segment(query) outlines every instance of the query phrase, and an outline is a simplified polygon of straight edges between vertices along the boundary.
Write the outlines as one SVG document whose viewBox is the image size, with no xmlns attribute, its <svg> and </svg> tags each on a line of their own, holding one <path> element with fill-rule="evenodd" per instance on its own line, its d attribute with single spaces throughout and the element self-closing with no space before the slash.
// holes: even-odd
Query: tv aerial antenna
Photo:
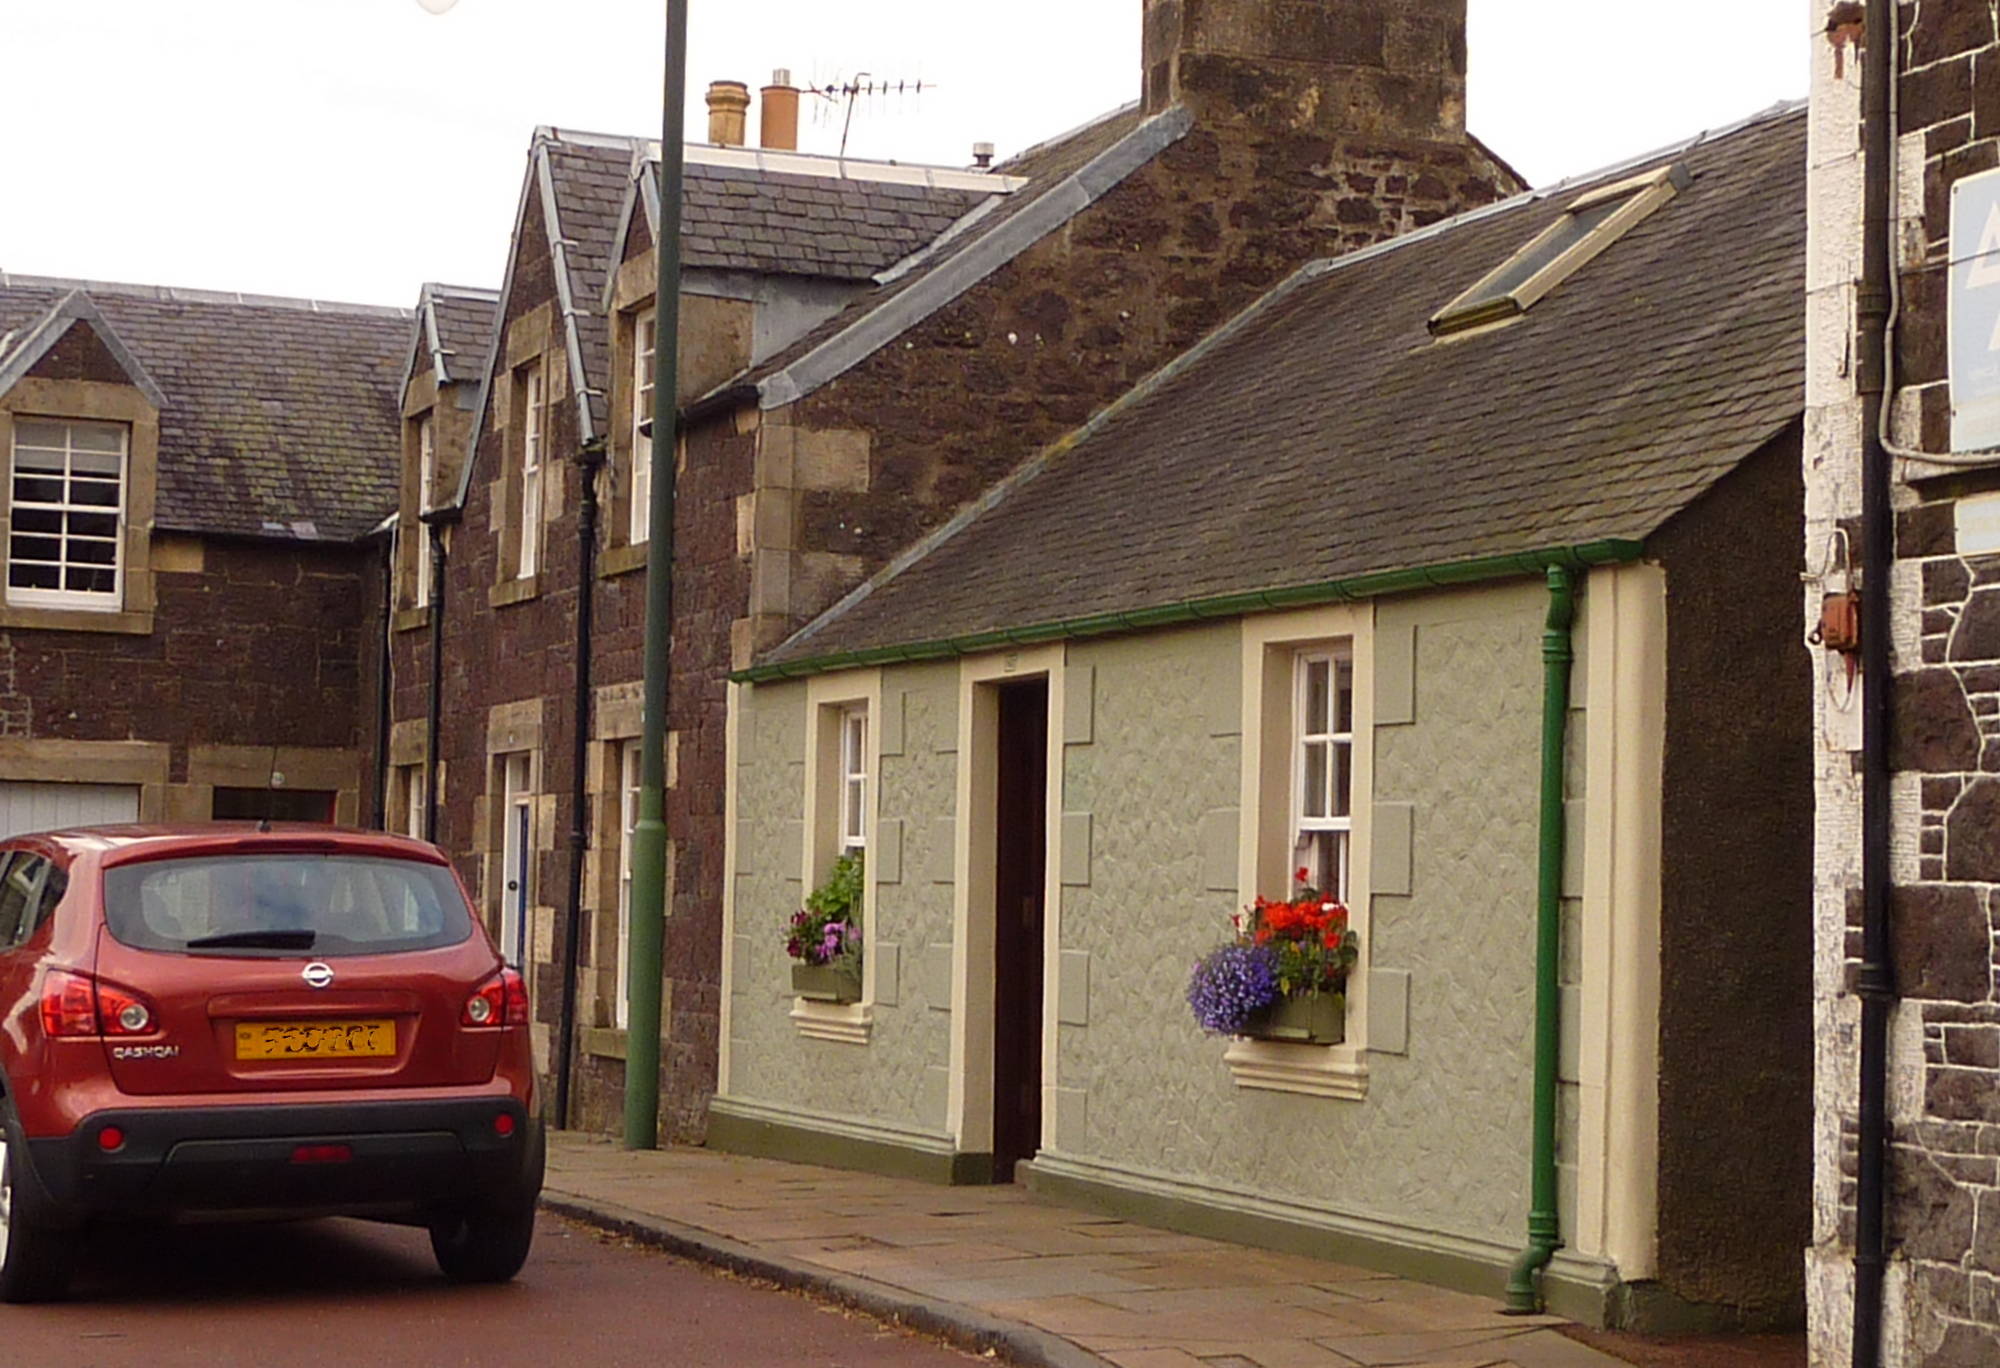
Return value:
<svg viewBox="0 0 2000 1368">
<path fill-rule="evenodd" d="M 907 102 L 920 99 L 923 94 L 937 88 L 937 83 L 920 79 L 896 79 L 879 77 L 863 70 L 850 77 L 815 82 L 806 88 L 816 101 L 814 113 L 815 123 L 829 123 L 838 111 L 841 122 L 841 132 L 838 156 L 844 159 L 857 105 L 865 99 L 878 109 L 893 99 L 897 113 L 901 113 Z"/>
</svg>

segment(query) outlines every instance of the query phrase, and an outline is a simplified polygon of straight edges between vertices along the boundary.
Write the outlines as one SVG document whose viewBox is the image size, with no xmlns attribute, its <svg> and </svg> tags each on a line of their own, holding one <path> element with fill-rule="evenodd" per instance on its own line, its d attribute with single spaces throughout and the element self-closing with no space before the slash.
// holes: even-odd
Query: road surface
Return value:
<svg viewBox="0 0 2000 1368">
<path fill-rule="evenodd" d="M 529 1264 L 514 1284 L 495 1287 L 453 1288 L 438 1275 L 423 1231 L 349 1221 L 249 1227 L 212 1226 L 111 1231 L 95 1240 L 69 1303 L 0 1308 L 0 1360 L 9 1368 L 200 1368 L 399 1365 L 560 1368 L 666 1368 L 881 1365 L 885 1368 L 966 1368 L 979 1360 L 945 1346 L 788 1293 L 730 1278 L 544 1214 Z"/>
</svg>

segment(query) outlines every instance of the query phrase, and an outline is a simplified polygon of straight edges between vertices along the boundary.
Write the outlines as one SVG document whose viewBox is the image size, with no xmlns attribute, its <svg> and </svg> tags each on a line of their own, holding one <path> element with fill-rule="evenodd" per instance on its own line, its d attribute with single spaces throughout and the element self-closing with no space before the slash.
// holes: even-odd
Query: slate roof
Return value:
<svg viewBox="0 0 2000 1368">
<path fill-rule="evenodd" d="M 645 144 L 643 139 L 542 129 L 536 135 L 537 179 L 545 166 L 551 248 L 556 258 L 559 291 L 567 291 L 558 303 L 574 325 L 576 346 L 573 367 L 580 364 L 582 375 L 572 373 L 573 388 L 584 395 L 589 407 L 590 433 L 604 430 L 607 416 L 610 343 L 608 321 L 599 305 L 611 260 L 612 242 L 624 202 L 634 155 Z"/>
<path fill-rule="evenodd" d="M 432 283 L 424 287 L 420 308 L 427 310 L 445 370 L 439 380 L 460 381 L 479 379 L 479 368 L 490 350 L 496 317 L 498 298 L 497 291 Z"/>
<path fill-rule="evenodd" d="M 1616 539 L 1642 541 L 1802 412 L 1806 115 L 1794 105 L 1624 167 L 1488 207 L 1362 252 L 1310 266 L 1063 443 L 1036 457 L 994 492 L 758 662 L 789 663 L 1407 569 Z M 1426 318 L 1560 215 L 1582 188 L 1677 160 L 1692 174 L 1692 184 L 1507 326 L 1433 343 Z"/>
<path fill-rule="evenodd" d="M 948 237 L 939 236 L 928 253 L 918 256 L 892 278 L 858 295 L 847 307 L 717 390 L 715 394 L 732 393 L 763 384 L 907 293 L 944 273 L 951 263 L 1066 183 L 1067 179 L 1126 138 L 1143 122 L 1136 102 L 1110 112 L 1068 133 L 1034 146 L 992 169 L 996 174 L 1027 179 L 1025 185 L 964 219 Z"/>
<path fill-rule="evenodd" d="M 682 259 L 685 267 L 866 281 L 931 241 L 986 198 L 989 192 L 940 186 L 899 184 L 854 177 L 802 175 L 706 164 L 690 159 L 683 168 Z M 657 184 L 657 159 L 644 164 L 646 181 Z M 649 194 L 649 220 L 657 220 L 657 207 Z"/>
<path fill-rule="evenodd" d="M 689 205 L 682 217 L 691 237 L 699 230 L 707 244 L 685 252 L 683 264 L 788 274 L 856 271 L 868 278 L 862 258 L 887 265 L 959 219 L 961 205 L 986 200 L 985 193 L 860 179 L 850 180 L 705 164 L 695 148 L 686 165 Z M 580 434 L 586 441 L 607 428 L 610 339 L 606 307 L 607 283 L 632 203 L 635 171 L 658 146 L 645 138 L 542 127 L 533 136 L 527 178 L 511 241 L 507 278 L 494 305 L 502 310 L 520 269 L 521 227 L 533 195 L 539 201 L 547 228 Z M 454 503 L 464 505 L 477 458 L 463 466 Z M 488 333 L 481 379 L 490 387 L 496 328 Z M 488 408 L 482 396 L 472 441 L 476 453 Z"/>
<path fill-rule="evenodd" d="M 271 538 L 346 541 L 365 535 L 396 502 L 401 430 L 396 388 L 407 358 L 413 315 L 410 310 L 0 274 L 0 337 L 15 333 L 15 342 L 74 291 L 81 291 L 163 393 L 156 526 L 165 530 Z"/>
</svg>

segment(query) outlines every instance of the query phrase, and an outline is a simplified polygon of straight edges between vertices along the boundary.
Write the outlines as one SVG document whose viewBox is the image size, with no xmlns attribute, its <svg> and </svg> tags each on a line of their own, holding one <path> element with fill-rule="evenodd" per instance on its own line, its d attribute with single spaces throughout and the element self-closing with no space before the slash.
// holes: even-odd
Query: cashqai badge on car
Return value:
<svg viewBox="0 0 2000 1368">
<path fill-rule="evenodd" d="M 0 841 L 0 1301 L 59 1297 L 86 1228 L 130 1219 L 352 1215 L 426 1225 L 441 1269 L 455 1281 L 502 1281 L 516 1274 L 528 1254 L 545 1153 L 535 1102 L 525 989 L 472 914 L 463 886 L 435 847 L 398 837 L 323 828 L 204 824 L 76 829 Z"/>
</svg>

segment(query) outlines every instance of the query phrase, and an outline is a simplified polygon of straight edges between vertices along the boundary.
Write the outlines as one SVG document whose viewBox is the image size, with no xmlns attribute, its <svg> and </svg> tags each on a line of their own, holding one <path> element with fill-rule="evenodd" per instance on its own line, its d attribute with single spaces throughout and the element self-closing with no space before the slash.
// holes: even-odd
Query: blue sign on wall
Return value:
<svg viewBox="0 0 2000 1368">
<path fill-rule="evenodd" d="M 1949 387 L 1952 406 L 1951 447 L 1958 452 L 2000 447 L 2000 169 L 1959 180 L 1952 189 L 1950 237 L 1949 346 Z"/>
</svg>

